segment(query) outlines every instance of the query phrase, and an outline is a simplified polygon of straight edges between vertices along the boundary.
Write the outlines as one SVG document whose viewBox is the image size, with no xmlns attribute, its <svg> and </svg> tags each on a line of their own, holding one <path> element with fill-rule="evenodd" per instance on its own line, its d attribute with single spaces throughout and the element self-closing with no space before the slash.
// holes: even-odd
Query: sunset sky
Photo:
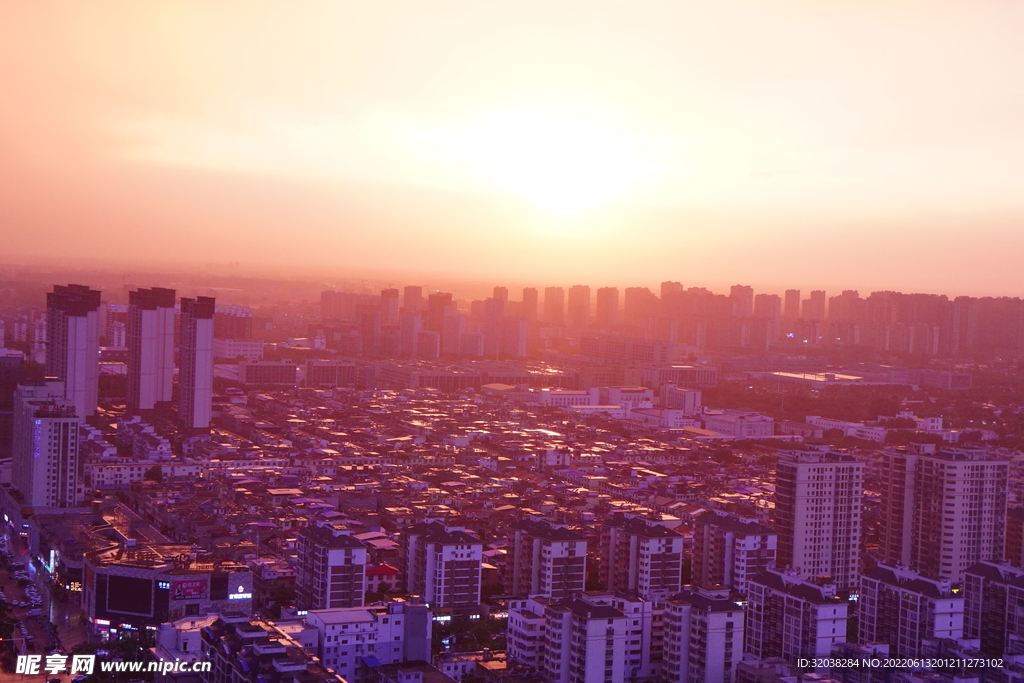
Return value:
<svg viewBox="0 0 1024 683">
<path fill-rule="evenodd" d="M 543 284 L 652 285 L 670 278 L 691 286 L 747 283 L 772 291 L 787 287 L 1024 295 L 1024 2 L 688 2 L 426 1 L 236 2 L 0 2 L 0 263 L 82 259 L 184 264 L 236 260 L 247 266 L 333 271 L 410 271 Z"/>
</svg>

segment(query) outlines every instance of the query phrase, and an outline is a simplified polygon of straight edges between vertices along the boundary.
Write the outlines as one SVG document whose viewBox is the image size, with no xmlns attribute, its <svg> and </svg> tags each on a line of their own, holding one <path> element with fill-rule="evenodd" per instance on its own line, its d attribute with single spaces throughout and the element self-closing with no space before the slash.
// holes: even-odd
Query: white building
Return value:
<svg viewBox="0 0 1024 683">
<path fill-rule="evenodd" d="M 222 359 L 233 360 L 239 358 L 243 358 L 250 361 L 258 361 L 263 359 L 265 344 L 263 340 L 245 339 L 228 339 L 214 338 L 213 345 L 213 351 L 215 359 Z"/>
<path fill-rule="evenodd" d="M 834 585 L 819 585 L 803 580 L 792 574 L 768 570 L 749 581 L 744 646 L 744 651 L 763 660 L 780 656 L 795 665 L 799 659 L 828 657 L 835 645 L 846 642 L 849 601 L 837 596 Z"/>
<path fill-rule="evenodd" d="M 407 591 L 421 596 L 428 605 L 435 609 L 447 607 L 462 607 L 479 605 L 482 578 L 483 546 L 481 541 L 467 533 L 463 527 L 449 527 L 437 522 L 426 524 L 418 524 L 406 529 L 403 560 Z"/>
<path fill-rule="evenodd" d="M 181 298 L 181 329 L 179 391 L 179 418 L 185 427 L 195 429 L 205 429 L 209 427 L 212 414 L 213 372 L 213 350 L 215 299 L 208 297 L 199 297 L 195 299 Z"/>
<path fill-rule="evenodd" d="M 19 385 L 16 390 L 13 421 L 12 484 L 23 496 L 25 505 L 31 507 L 71 507 L 80 501 L 81 496 L 78 481 L 78 450 L 80 418 L 72 401 L 64 398 L 65 388 L 62 382 L 46 382 L 37 384 Z"/>
<path fill-rule="evenodd" d="M 709 510 L 698 516 L 694 522 L 694 539 L 692 557 L 692 581 L 694 586 L 707 586 L 720 585 L 746 593 L 748 579 L 775 565 L 778 539 L 775 532 L 754 520 Z"/>
<path fill-rule="evenodd" d="M 883 513 L 881 523 L 880 546 L 886 562 L 907 567 L 929 578 L 959 582 L 967 568 L 980 561 L 1001 561 L 1005 546 L 1009 463 L 981 451 L 959 450 L 930 454 L 915 454 L 889 450 L 883 454 L 882 489 Z"/>
<path fill-rule="evenodd" d="M 890 654 L 897 657 L 918 657 L 925 654 L 921 644 L 924 639 L 960 639 L 963 635 L 964 613 L 964 596 L 962 592 L 953 593 L 949 580 L 931 580 L 911 571 L 880 564 L 862 574 L 858 606 L 858 640 L 863 643 L 882 642 L 890 644 Z"/>
<path fill-rule="evenodd" d="M 372 668 L 367 664 L 382 665 L 414 661 L 429 661 L 431 657 L 431 639 L 432 615 L 426 606 L 397 601 L 378 607 L 313 610 L 306 615 L 306 622 L 316 629 L 319 635 L 316 652 L 323 664 L 337 672 L 351 683 L 368 683 L 374 679 Z"/>
<path fill-rule="evenodd" d="M 100 292 L 81 285 L 57 286 L 47 296 L 47 324 L 46 367 L 47 375 L 62 380 L 66 398 L 74 403 L 78 417 L 85 419 L 93 415 L 97 406 L 99 369 L 99 320 Z"/>
<path fill-rule="evenodd" d="M 534 400 L 541 405 L 559 407 L 597 405 L 600 401 L 600 390 L 596 387 L 584 390 L 550 389 L 542 389 L 534 393 Z"/>
<path fill-rule="evenodd" d="M 704 428 L 713 432 L 744 438 L 752 438 L 769 437 L 774 435 L 774 419 L 759 413 L 733 410 L 725 410 L 704 413 Z"/>
<path fill-rule="evenodd" d="M 127 338 L 128 357 L 127 394 L 129 406 L 135 410 L 151 410 L 159 402 L 168 402 L 172 400 L 174 356 L 175 290 L 153 287 L 129 292 L 129 303 Z"/>
<path fill-rule="evenodd" d="M 553 683 L 622 683 L 628 680 L 655 677 L 660 669 L 660 654 L 663 648 L 662 611 L 651 602 L 617 596 L 612 594 L 590 592 L 577 599 L 554 601 L 542 597 L 509 601 L 508 653 L 510 661 L 536 667 L 544 680 Z"/>
<path fill-rule="evenodd" d="M 824 430 L 837 429 L 843 432 L 844 436 L 883 443 L 885 442 L 889 430 L 885 427 L 875 426 L 868 426 L 861 422 L 851 422 L 830 418 L 808 415 L 805 419 L 806 423 Z"/>
<path fill-rule="evenodd" d="M 296 542 L 297 557 L 296 574 L 297 604 L 302 609 L 317 609 L 361 607 L 364 603 L 367 589 L 365 572 L 368 561 L 367 547 L 351 535 L 350 531 L 342 527 L 322 525 L 304 527 L 298 532 Z"/>
<path fill-rule="evenodd" d="M 738 604 L 729 600 L 729 591 L 702 588 L 695 591 L 684 591 L 668 599 L 664 606 L 664 654 L 662 678 L 677 683 L 729 683 L 735 679 L 736 669 L 743 651 L 744 633 L 744 611 Z"/>
<path fill-rule="evenodd" d="M 553 599 L 569 598 L 583 592 L 585 588 L 587 542 L 585 537 L 564 525 L 544 520 L 523 520 L 514 529 L 511 560 L 512 568 L 511 594 L 524 597 L 542 596 Z"/>
<path fill-rule="evenodd" d="M 616 405 L 627 410 L 653 407 L 654 390 L 646 387 L 601 387 L 601 403 L 608 405 Z"/>
<path fill-rule="evenodd" d="M 778 534 L 777 566 L 790 568 L 804 578 L 827 576 L 842 590 L 855 590 L 859 585 L 860 550 L 862 529 L 861 520 L 863 492 L 864 464 L 845 454 L 793 451 L 780 453 L 777 466 L 774 524 Z"/>
<path fill-rule="evenodd" d="M 660 391 L 661 407 L 669 409 L 678 409 L 687 415 L 695 416 L 700 414 L 702 409 L 702 394 L 701 390 L 681 388 L 673 383 L 662 384 Z"/>
</svg>

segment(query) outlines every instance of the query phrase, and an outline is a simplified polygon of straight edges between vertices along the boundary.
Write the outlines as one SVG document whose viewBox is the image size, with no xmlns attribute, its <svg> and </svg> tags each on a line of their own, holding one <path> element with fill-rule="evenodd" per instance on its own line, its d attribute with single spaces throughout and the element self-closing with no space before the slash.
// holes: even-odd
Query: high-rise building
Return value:
<svg viewBox="0 0 1024 683">
<path fill-rule="evenodd" d="M 600 576 L 602 584 L 606 590 L 624 592 L 648 598 L 675 594 L 681 588 L 684 541 L 683 536 L 663 525 L 637 517 L 628 517 L 617 515 L 608 520 L 601 531 L 601 549 Z"/>
<path fill-rule="evenodd" d="M 795 665 L 799 660 L 828 657 L 835 645 L 846 642 L 850 601 L 836 595 L 835 586 L 830 584 L 821 585 L 803 580 L 792 574 L 768 569 L 750 580 L 748 586 L 744 648 L 745 652 L 761 659 L 780 657 Z"/>
<path fill-rule="evenodd" d="M 663 612 L 650 601 L 607 593 L 588 592 L 575 599 L 555 601 L 543 597 L 509 600 L 508 654 L 511 661 L 537 668 L 541 680 L 566 683 L 624 683 L 630 680 L 653 680 L 660 670 L 663 645 L 661 622 Z"/>
<path fill-rule="evenodd" d="M 730 290 L 730 297 L 733 302 L 733 314 L 737 317 L 751 317 L 754 313 L 754 291 L 752 287 L 747 285 L 733 285 Z"/>
<path fill-rule="evenodd" d="M 207 429 L 210 424 L 212 409 L 213 377 L 213 333 L 215 309 L 215 299 L 211 297 L 198 297 L 194 299 L 181 297 L 179 380 L 179 421 L 188 429 Z"/>
<path fill-rule="evenodd" d="M 544 320 L 548 325 L 555 326 L 561 326 L 565 324 L 565 294 L 563 288 L 559 287 L 545 287 L 544 306 Z"/>
<path fill-rule="evenodd" d="M 297 533 L 296 544 L 298 563 L 296 569 L 296 584 L 297 606 L 306 610 L 360 607 L 365 603 L 366 581 L 367 549 L 361 542 L 351 536 L 351 532 L 343 527 L 322 525 L 304 527 Z"/>
<path fill-rule="evenodd" d="M 421 312 L 425 309 L 425 304 L 423 296 L 422 287 L 418 286 L 405 286 L 403 292 L 402 307 L 410 311 Z"/>
<path fill-rule="evenodd" d="M 694 545 L 692 555 L 692 585 L 697 586 L 714 586 L 719 585 L 745 593 L 750 578 L 775 565 L 778 539 L 776 533 L 753 520 L 714 511 L 702 513 L 694 522 Z"/>
<path fill-rule="evenodd" d="M 248 306 L 231 305 L 233 306 L 217 306 L 215 311 L 214 328 L 214 337 L 218 339 L 248 339 L 252 337 L 253 326 L 252 311 Z"/>
<path fill-rule="evenodd" d="M 763 294 L 755 295 L 753 305 L 753 315 L 757 317 L 769 319 L 777 321 L 782 317 L 782 298 L 775 294 Z"/>
<path fill-rule="evenodd" d="M 864 465 L 848 454 L 795 452 L 780 453 L 778 460 L 774 522 L 778 535 L 777 566 L 791 568 L 799 577 L 808 578 L 828 576 L 840 590 L 855 590 L 859 584 L 859 576 Z"/>
<path fill-rule="evenodd" d="M 416 524 L 406 529 L 404 538 L 403 559 L 406 590 L 421 596 L 428 605 L 435 609 L 450 607 L 469 607 L 479 605 L 482 573 L 483 544 L 480 540 L 470 535 L 461 527 L 449 527 L 437 522 Z"/>
<path fill-rule="evenodd" d="M 953 593 L 949 580 L 931 580 L 908 570 L 879 564 L 862 574 L 858 602 L 858 641 L 863 643 L 880 642 L 890 644 L 890 655 L 898 657 L 919 657 L 925 654 L 921 644 L 924 639 L 959 639 L 963 636 L 964 596 L 959 592 Z"/>
<path fill-rule="evenodd" d="M 1006 546 L 1004 554 L 1005 560 L 1014 567 L 1024 568 L 1024 507 L 1012 507 L 1008 509 L 1007 517 Z M 0 352 L 0 365 L 3 361 L 2 351 Z M 2 452 L 2 441 L 0 441 L 0 452 Z M 2 434 L 2 427 L 0 427 L 0 434 Z"/>
<path fill-rule="evenodd" d="M 664 299 L 673 295 L 682 294 L 685 290 L 683 286 L 680 282 L 672 281 L 665 281 L 661 283 L 660 290 L 660 298 Z"/>
<path fill-rule="evenodd" d="M 380 354 L 382 337 L 382 314 L 380 305 L 372 305 L 358 304 L 356 308 L 356 322 L 361 341 L 362 352 L 363 356 L 376 356 Z"/>
<path fill-rule="evenodd" d="M 963 627 L 963 638 L 980 641 L 980 652 L 986 655 L 1001 656 L 1005 654 L 1024 655 L 1024 621 L 1021 617 L 1020 606 L 1024 604 L 1024 570 L 1000 563 L 982 562 L 968 568 L 963 575 L 964 616 Z"/>
<path fill-rule="evenodd" d="M 526 320 L 522 318 L 505 317 L 503 321 L 503 332 L 502 357 L 507 358 L 525 358 L 527 352 L 528 326 Z"/>
<path fill-rule="evenodd" d="M 820 321 L 825 319 L 826 315 L 826 292 L 822 290 L 812 290 L 808 299 L 804 300 L 802 307 L 802 317 L 806 319 Z"/>
<path fill-rule="evenodd" d="M 461 354 L 461 337 L 466 331 L 467 320 L 465 314 L 459 313 L 452 305 L 445 313 L 443 317 L 442 330 L 440 334 L 439 347 L 441 353 L 452 356 Z M 418 353 L 418 357 L 425 358 L 432 357 L 429 352 Z"/>
<path fill-rule="evenodd" d="M 401 662 L 429 661 L 431 657 L 432 615 L 427 606 L 402 602 L 390 602 L 381 606 L 312 610 L 306 615 L 306 623 L 318 630 L 318 643 L 315 650 L 322 664 L 341 674 L 348 683 L 373 683 L 378 681 L 378 667 Z"/>
<path fill-rule="evenodd" d="M 18 384 L 25 380 L 26 365 L 23 352 L 11 349 L 0 348 L 0 460 L 11 457 L 12 448 L 14 412 L 16 391 Z"/>
<path fill-rule="evenodd" d="M 503 336 L 504 314 L 506 300 L 497 298 L 489 298 L 484 301 L 483 310 L 482 330 L 484 337 L 484 354 L 494 359 L 500 355 L 503 345 Z"/>
<path fill-rule="evenodd" d="M 800 318 L 801 291 L 797 289 L 790 289 L 785 291 L 784 306 L 783 316 L 788 319 L 795 319 Z"/>
<path fill-rule="evenodd" d="M 539 308 L 539 294 L 537 289 L 532 287 L 523 288 L 522 297 L 522 314 L 528 323 L 533 323 L 537 319 Z"/>
<path fill-rule="evenodd" d="M 729 683 L 735 680 L 736 669 L 743 653 L 744 629 L 744 613 L 742 607 L 729 599 L 729 590 L 723 589 L 701 588 L 682 592 L 667 599 L 664 604 L 664 653 L 661 679 L 681 683 Z"/>
<path fill-rule="evenodd" d="M 604 287 L 597 290 L 595 300 L 595 325 L 599 328 L 607 329 L 616 326 L 619 322 L 619 292 L 617 287 Z"/>
<path fill-rule="evenodd" d="M 423 327 L 422 314 L 417 311 L 408 308 L 404 308 L 400 313 L 399 322 L 399 347 L 401 355 L 409 357 L 416 357 L 418 354 L 417 342 L 419 333 L 423 331 Z"/>
<path fill-rule="evenodd" d="M 443 333 L 444 319 L 446 314 L 454 310 L 454 305 L 453 296 L 451 293 L 435 292 L 429 295 L 427 301 L 427 308 L 424 320 L 424 328 L 429 331 Z"/>
<path fill-rule="evenodd" d="M 882 517 L 880 527 L 880 546 L 886 563 L 906 567 L 929 578 L 959 582 L 968 567 L 982 561 L 1002 561 L 1005 547 L 1008 472 L 1009 462 L 988 455 L 965 450 L 922 454 L 888 451 L 883 454 L 882 479 Z"/>
<path fill-rule="evenodd" d="M 12 484 L 23 496 L 25 505 L 29 507 L 71 507 L 80 501 L 78 481 L 78 454 L 80 418 L 77 414 L 77 408 L 73 401 L 65 398 L 66 391 L 62 382 L 46 381 L 38 383 L 18 385 L 16 392 L 13 421 Z"/>
<path fill-rule="evenodd" d="M 493 298 L 508 302 L 509 298 L 509 291 L 507 287 L 503 286 L 495 286 L 493 289 Z"/>
<path fill-rule="evenodd" d="M 382 324 L 387 325 L 394 325 L 398 324 L 399 318 L 399 290 L 395 288 L 383 289 L 381 292 L 381 300 L 380 304 L 382 316 Z"/>
<path fill-rule="evenodd" d="M 100 292 L 81 285 L 54 286 L 54 291 L 47 294 L 47 324 L 46 371 L 48 376 L 54 377 L 63 382 L 67 398 L 75 404 L 77 415 L 83 419 L 94 415 L 98 399 L 99 359 L 99 322 Z"/>
<path fill-rule="evenodd" d="M 585 285 L 576 285 L 569 288 L 567 300 L 567 324 L 571 327 L 581 328 L 586 326 L 590 323 L 591 307 L 591 294 L 590 287 Z"/>
<path fill-rule="evenodd" d="M 135 411 L 152 410 L 158 402 L 171 402 L 173 390 L 175 305 L 175 290 L 162 288 L 132 290 L 129 294 L 129 311 L 127 335 L 128 359 L 127 390 L 128 405 Z"/>
<path fill-rule="evenodd" d="M 657 316 L 659 311 L 659 298 L 647 287 L 630 287 L 625 289 L 623 307 L 623 320 L 626 325 L 645 331 L 651 329 L 654 320 Z"/>
<path fill-rule="evenodd" d="M 565 525 L 545 520 L 524 520 L 515 526 L 512 545 L 510 594 L 525 597 L 542 596 L 558 600 L 573 597 L 585 590 L 587 542 L 582 534 L 571 530 Z"/>
</svg>

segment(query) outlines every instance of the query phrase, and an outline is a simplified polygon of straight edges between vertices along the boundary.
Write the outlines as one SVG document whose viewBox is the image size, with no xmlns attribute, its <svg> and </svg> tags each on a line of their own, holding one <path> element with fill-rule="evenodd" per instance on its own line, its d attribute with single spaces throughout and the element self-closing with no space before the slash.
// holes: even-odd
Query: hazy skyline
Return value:
<svg viewBox="0 0 1024 683">
<path fill-rule="evenodd" d="M 748 282 L 762 291 L 815 288 L 1024 295 L 1016 270 L 1024 239 L 1024 49 L 1020 44 L 1024 7 L 1021 3 L 550 3 L 172 3 L 6 3 L 0 4 L 0 80 L 6 87 L 0 110 L 0 241 L 4 262 L 82 259 L 147 264 L 200 264 L 233 260 L 254 268 L 414 272 L 475 281 L 652 286 L 666 278 L 701 287 Z"/>
</svg>

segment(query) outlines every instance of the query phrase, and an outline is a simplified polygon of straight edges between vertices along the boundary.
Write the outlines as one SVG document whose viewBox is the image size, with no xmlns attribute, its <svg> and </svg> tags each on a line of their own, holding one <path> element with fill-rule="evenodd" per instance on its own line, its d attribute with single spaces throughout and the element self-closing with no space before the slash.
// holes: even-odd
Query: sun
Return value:
<svg viewBox="0 0 1024 683">
<path fill-rule="evenodd" d="M 579 212 L 623 197 L 643 174 L 644 168 L 639 158 L 637 142 L 608 127 L 578 117 L 523 111 L 504 111 L 486 118 L 448 138 L 448 145 L 457 158 L 483 172 L 493 184 L 553 213 L 566 214 Z"/>
</svg>

